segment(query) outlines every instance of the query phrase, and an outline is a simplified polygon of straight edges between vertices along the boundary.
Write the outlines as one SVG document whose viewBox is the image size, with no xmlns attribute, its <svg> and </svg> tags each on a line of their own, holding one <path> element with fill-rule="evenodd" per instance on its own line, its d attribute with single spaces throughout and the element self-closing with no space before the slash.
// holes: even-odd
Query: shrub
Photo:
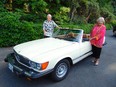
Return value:
<svg viewBox="0 0 116 87">
<path fill-rule="evenodd" d="M 54 14 L 55 19 L 60 23 L 58 24 L 63 24 L 69 21 L 68 12 L 69 14 L 70 9 L 66 7 L 60 7 L 60 11 L 56 12 L 55 16 Z"/>
<path fill-rule="evenodd" d="M 109 24 L 104 24 L 106 25 L 106 29 L 109 30 L 113 29 L 112 28 L 112 26 L 109 22 Z"/>
<path fill-rule="evenodd" d="M 76 24 L 78 25 L 72 24 L 66 24 L 61 26 L 64 28 L 77 29 L 83 29 L 84 31 L 84 33 L 90 33 L 91 30 L 93 26 L 93 24 Z"/>
<path fill-rule="evenodd" d="M 4 6 L 1 0 L 0 3 L 0 12 L 4 12 L 8 10 L 4 9 Z"/>
<path fill-rule="evenodd" d="M 84 33 L 90 33 L 91 30 L 94 25 L 92 24 L 81 24 L 79 27 L 79 28 L 84 30 Z"/>
<path fill-rule="evenodd" d="M 116 20 L 112 20 L 111 23 L 112 26 L 116 26 Z"/>
<path fill-rule="evenodd" d="M 13 46 L 17 44 L 32 40 L 37 39 L 42 37 L 42 30 L 40 25 L 38 24 L 34 24 L 33 22 L 21 21 L 20 20 L 21 15 L 17 13 L 7 12 L 2 12 L 4 13 L 0 13 L 0 47 L 11 46 Z"/>
<path fill-rule="evenodd" d="M 116 31 L 116 20 L 112 20 L 110 25 L 112 26 L 113 32 Z"/>
<path fill-rule="evenodd" d="M 42 38 L 43 33 L 42 32 L 42 23 L 38 23 L 28 22 L 24 20 L 21 20 L 21 14 L 17 12 L 13 13 L 11 12 L 7 12 L 8 11 L 4 12 L 1 12 L 0 15 L 0 47 L 13 46 L 17 44 L 18 44 L 29 41 L 37 39 Z M 91 30 L 93 26 L 93 24 L 65 24 L 67 23 L 63 24 L 62 23 L 61 27 L 66 28 L 75 29 L 73 28 L 79 29 L 83 29 L 84 31 L 84 33 L 90 33 Z M 106 24 L 107 29 L 111 29 L 111 24 Z"/>
<path fill-rule="evenodd" d="M 76 24 L 78 25 L 72 24 L 64 24 L 66 25 L 62 25 L 62 28 L 77 29 L 83 29 L 84 31 L 84 33 L 90 33 L 90 31 L 91 31 L 93 26 L 95 25 L 93 24 Z M 108 30 L 112 29 L 112 25 L 110 24 L 105 24 L 107 30 Z"/>
</svg>

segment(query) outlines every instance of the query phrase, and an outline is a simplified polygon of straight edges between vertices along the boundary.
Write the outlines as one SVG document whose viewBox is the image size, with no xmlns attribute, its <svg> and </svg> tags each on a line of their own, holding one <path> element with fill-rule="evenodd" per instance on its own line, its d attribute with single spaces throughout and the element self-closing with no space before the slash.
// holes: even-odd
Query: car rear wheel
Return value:
<svg viewBox="0 0 116 87">
<path fill-rule="evenodd" d="M 56 66 L 53 72 L 52 73 L 52 79 L 55 81 L 60 81 L 64 79 L 64 77 L 65 79 L 68 74 L 70 68 L 70 64 L 68 60 L 61 60 Z"/>
</svg>

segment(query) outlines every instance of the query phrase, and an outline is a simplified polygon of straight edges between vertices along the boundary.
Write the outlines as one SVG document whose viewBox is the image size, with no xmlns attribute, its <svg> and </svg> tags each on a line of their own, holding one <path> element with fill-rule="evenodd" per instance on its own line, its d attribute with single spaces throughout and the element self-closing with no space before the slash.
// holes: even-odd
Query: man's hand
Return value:
<svg viewBox="0 0 116 87">
<path fill-rule="evenodd" d="M 43 32 L 45 36 L 46 34 L 46 30 L 44 28 Z"/>
<path fill-rule="evenodd" d="M 62 29 L 62 27 L 57 26 L 58 29 Z"/>
</svg>

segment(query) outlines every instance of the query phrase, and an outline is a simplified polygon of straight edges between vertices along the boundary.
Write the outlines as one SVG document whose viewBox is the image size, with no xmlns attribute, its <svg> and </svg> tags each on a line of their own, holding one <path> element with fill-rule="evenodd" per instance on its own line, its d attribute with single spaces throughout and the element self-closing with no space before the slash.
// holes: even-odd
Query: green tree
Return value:
<svg viewBox="0 0 116 87">
<path fill-rule="evenodd" d="M 109 22 L 110 20 L 115 18 L 114 11 L 114 9 L 112 3 L 113 0 L 97 0 L 99 4 L 100 8 L 100 15 L 104 17 L 105 17 L 106 21 Z M 116 0 L 115 1 L 116 3 Z"/>
<path fill-rule="evenodd" d="M 91 18 L 89 17 L 94 15 L 95 17 L 99 15 L 99 4 L 95 1 L 97 0 L 70 0 L 71 4 L 70 2 L 70 21 L 79 21 L 81 24 L 82 21 L 86 23 L 87 22 L 89 22 L 87 21 Z"/>
</svg>

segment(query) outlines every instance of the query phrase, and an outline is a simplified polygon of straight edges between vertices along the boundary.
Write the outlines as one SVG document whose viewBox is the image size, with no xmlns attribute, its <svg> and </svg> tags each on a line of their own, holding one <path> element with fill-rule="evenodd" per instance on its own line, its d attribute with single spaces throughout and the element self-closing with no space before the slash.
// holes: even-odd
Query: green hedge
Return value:
<svg viewBox="0 0 116 87">
<path fill-rule="evenodd" d="M 62 25 L 62 27 L 70 28 L 71 29 L 76 29 L 74 28 L 79 29 L 83 29 L 84 31 L 84 33 L 90 33 L 91 30 L 93 26 L 93 24 L 81 24 L 77 25 L 79 24 L 75 25 L 71 24 L 65 24 L 67 25 Z"/>
<path fill-rule="evenodd" d="M 25 42 L 33 40 L 42 38 L 43 34 L 42 29 L 42 23 L 38 23 L 28 22 L 25 20 L 23 20 L 21 19 L 22 15 L 17 12 L 14 13 L 10 12 L 1 12 L 0 15 L 0 47 L 5 47 L 12 46 Z M 76 24 L 78 25 L 72 24 L 67 24 L 63 25 L 59 25 L 64 28 L 68 28 L 75 29 L 73 28 L 83 29 L 84 31 L 84 33 L 90 33 L 91 30 L 93 26 L 93 24 Z M 111 29 L 111 24 L 106 24 L 107 28 L 107 29 Z"/>
<path fill-rule="evenodd" d="M 115 19 L 111 21 L 111 25 L 114 26 L 116 26 L 116 19 Z"/>
<path fill-rule="evenodd" d="M 91 30 L 94 25 L 95 24 L 76 24 L 78 25 L 72 24 L 66 24 L 61 26 L 64 27 L 72 29 L 76 28 L 79 29 L 83 29 L 84 31 L 84 33 L 90 33 Z M 105 24 L 107 30 L 111 30 L 112 28 L 112 24 L 110 22 L 109 24 Z"/>
<path fill-rule="evenodd" d="M 1 13 L 0 14 L 0 47 L 13 46 L 17 44 L 32 40 L 37 39 L 42 37 L 42 28 L 39 23 L 37 24 L 32 23 L 34 22 L 20 21 L 20 19 L 21 15 L 17 13 L 5 12 Z"/>
</svg>

